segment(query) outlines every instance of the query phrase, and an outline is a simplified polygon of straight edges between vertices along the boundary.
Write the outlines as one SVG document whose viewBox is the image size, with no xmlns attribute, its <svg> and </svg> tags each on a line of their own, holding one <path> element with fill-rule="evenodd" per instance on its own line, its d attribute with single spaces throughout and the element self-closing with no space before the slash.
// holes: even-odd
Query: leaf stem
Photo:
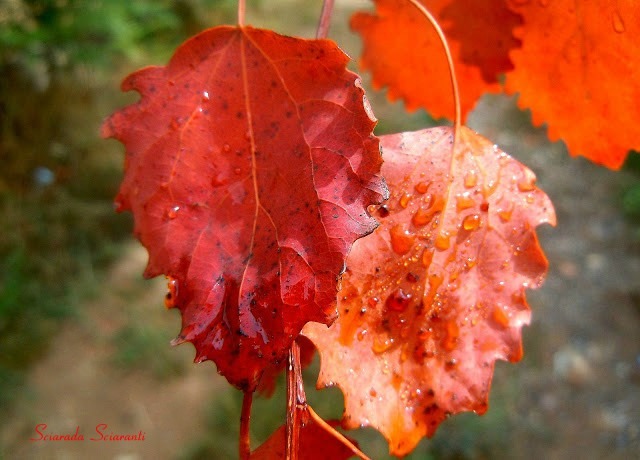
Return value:
<svg viewBox="0 0 640 460">
<path fill-rule="evenodd" d="M 298 344 L 294 341 L 290 349 L 286 374 L 287 386 L 287 409 L 286 432 L 286 460 L 298 460 L 299 440 L 301 421 L 299 415 L 299 408 L 306 407 L 306 397 L 302 380 L 302 376 L 300 358 L 300 349 Z"/>
<path fill-rule="evenodd" d="M 324 0 L 321 12 L 321 14 L 317 30 L 316 37 L 318 39 L 327 38 L 333 11 L 334 0 Z"/>
<path fill-rule="evenodd" d="M 307 406 L 307 409 L 312 419 L 326 431 L 336 438 L 339 441 L 350 449 L 354 455 L 358 456 L 361 460 L 371 460 L 368 456 L 357 447 L 348 439 L 344 435 L 338 431 L 324 420 L 313 410 L 311 406 Z"/>
<path fill-rule="evenodd" d="M 250 435 L 249 430 L 251 409 L 253 397 L 253 391 L 245 391 L 242 404 L 240 423 L 239 450 L 239 460 L 249 460 L 251 452 L 250 445 Z"/>
<path fill-rule="evenodd" d="M 443 46 L 448 63 L 450 74 L 450 79 L 452 87 L 455 108 L 454 129 L 454 143 L 458 138 L 461 125 L 461 112 L 459 91 L 452 56 L 446 38 L 439 24 L 432 14 L 417 0 L 407 0 L 415 7 L 428 19 L 439 38 Z"/>
<path fill-rule="evenodd" d="M 238 24 L 241 28 L 242 27 L 244 26 L 245 18 L 246 4 L 246 0 L 238 0 Z"/>
</svg>

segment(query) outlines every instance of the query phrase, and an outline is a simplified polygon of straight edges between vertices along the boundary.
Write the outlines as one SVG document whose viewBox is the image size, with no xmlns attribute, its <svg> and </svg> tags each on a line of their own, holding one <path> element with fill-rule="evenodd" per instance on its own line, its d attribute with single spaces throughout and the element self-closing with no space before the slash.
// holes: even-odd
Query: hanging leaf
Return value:
<svg viewBox="0 0 640 460">
<path fill-rule="evenodd" d="M 215 27 L 195 36 L 180 47 L 166 67 L 150 67 L 134 73 L 123 82 L 123 90 L 137 90 L 142 100 L 113 115 L 103 126 L 103 136 L 118 138 L 126 146 L 125 177 L 117 198 L 118 209 L 134 212 L 135 233 L 150 253 L 145 277 L 167 274 L 174 294 L 168 303 L 182 312 L 182 331 L 174 343 L 192 342 L 196 349 L 196 361 L 215 360 L 219 371 L 233 384 L 245 391 L 254 390 L 264 369 L 281 361 L 303 325 L 310 320 L 330 324 L 335 316 L 336 281 L 344 266 L 344 260 L 354 240 L 373 231 L 377 223 L 365 212 L 368 205 L 380 202 L 387 190 L 378 174 L 381 162 L 378 141 L 371 133 L 375 123 L 356 75 L 344 69 L 349 59 L 332 41 L 296 39 L 249 27 Z"/>
<path fill-rule="evenodd" d="M 510 2 L 512 9 L 523 16 L 524 26 L 517 32 L 523 46 L 511 54 L 516 69 L 507 75 L 506 88 L 509 93 L 520 93 L 519 107 L 531 109 L 534 125 L 546 123 L 550 140 L 563 139 L 572 155 L 582 155 L 595 162 L 613 169 L 621 167 L 630 149 L 640 150 L 640 139 L 637 128 L 640 123 L 640 65 L 640 10 L 635 0 L 577 2 L 565 0 L 558 0 L 551 2 Z"/>
<path fill-rule="evenodd" d="M 438 128 L 381 137 L 385 161 L 382 170 L 392 192 L 390 201 L 376 210 L 382 224 L 373 235 L 354 244 L 339 295 L 339 318 L 328 331 L 325 325 L 309 323 L 302 331 L 318 348 L 322 362 L 318 386 L 338 385 L 345 394 L 344 424 L 348 429 L 368 425 L 382 432 L 389 442 L 391 454 L 401 456 L 410 452 L 424 435 L 430 436 L 448 415 L 463 411 L 485 412 L 495 359 L 518 360 L 522 357 L 521 327 L 530 321 L 530 311 L 525 300 L 525 289 L 539 287 L 548 267 L 536 237 L 535 227 L 543 222 L 555 224 L 554 208 L 546 195 L 536 187 L 533 173 L 485 139 L 462 127 L 455 155 L 452 151 L 453 136 L 451 128 Z"/>
<path fill-rule="evenodd" d="M 360 63 L 362 69 L 372 71 L 374 88 L 388 87 L 388 97 L 392 100 L 403 99 L 408 110 L 424 108 L 435 117 L 453 117 L 454 107 L 449 68 L 441 42 L 432 26 L 419 10 L 407 0 L 375 0 L 376 14 L 358 12 L 351 18 L 351 27 L 360 34 L 364 43 L 364 48 Z M 496 73 L 509 67 L 508 57 L 502 54 L 497 58 L 488 54 L 482 55 L 466 41 L 463 47 L 455 40 L 450 40 L 449 44 L 455 63 L 455 69 L 460 89 L 462 114 L 463 118 L 474 107 L 478 98 L 485 92 L 500 92 L 500 87 L 496 82 Z M 450 27 L 452 36 L 458 37 L 465 25 L 458 23 L 450 25 L 452 18 L 460 18 L 460 7 L 449 0 L 433 0 L 420 2 L 437 18 L 442 18 L 446 32 Z M 491 16 L 478 25 L 474 25 L 472 30 L 477 30 L 489 22 L 500 31 L 509 29 L 517 20 L 502 12 L 496 16 Z M 517 42 L 503 40 L 503 47 L 493 49 L 500 54 L 500 50 L 514 46 Z M 491 61 L 491 65 L 480 69 L 474 65 L 478 62 Z M 488 9 L 476 3 L 472 11 L 484 12 Z M 468 15 L 466 24 L 476 21 L 477 17 Z M 494 33 L 489 33 L 485 39 L 489 42 Z"/>
<path fill-rule="evenodd" d="M 307 407 L 303 408 L 297 408 L 298 418 L 302 420 L 299 437 L 299 458 L 307 460 L 345 460 L 358 455 L 359 451 L 354 450 L 353 446 L 357 447 L 357 442 L 348 439 L 352 446 L 335 436 L 336 432 L 325 422 L 320 423 L 311 416 Z M 286 426 L 282 425 L 260 446 L 251 454 L 251 460 L 277 460 L 286 458 Z"/>
<path fill-rule="evenodd" d="M 488 83 L 496 83 L 500 75 L 513 69 L 513 64 L 509 56 L 510 51 L 521 47 L 521 42 L 513 34 L 513 29 L 522 24 L 522 18 L 507 7 L 507 0 L 486 0 L 480 1 L 458 0 L 421 0 L 428 9 L 438 12 L 437 18 L 446 35 L 450 42 L 454 41 L 459 43 L 458 61 L 470 66 L 475 66 L 480 70 L 484 80 Z"/>
</svg>

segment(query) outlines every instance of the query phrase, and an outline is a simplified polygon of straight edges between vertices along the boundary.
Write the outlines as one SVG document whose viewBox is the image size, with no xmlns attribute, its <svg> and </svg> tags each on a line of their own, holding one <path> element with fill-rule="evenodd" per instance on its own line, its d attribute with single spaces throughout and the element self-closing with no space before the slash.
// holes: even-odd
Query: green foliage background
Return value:
<svg viewBox="0 0 640 460">
<path fill-rule="evenodd" d="M 3 228 L 0 234 L 0 413 L 7 413 L 29 366 L 45 352 L 50 339 L 65 318 L 74 315 L 78 301 L 95 291 L 100 282 L 100 269 L 118 254 L 118 243 L 131 233 L 130 215 L 114 215 L 112 203 L 121 175 L 121 153 L 116 144 L 98 139 L 99 127 L 103 117 L 136 97 L 119 93 L 119 80 L 135 67 L 152 62 L 163 63 L 185 38 L 230 15 L 234 7 L 233 1 L 223 0 L 1 0 L 0 5 L 0 157 L 3 163 L 0 178 L 0 213 L 3 217 Z"/>
</svg>

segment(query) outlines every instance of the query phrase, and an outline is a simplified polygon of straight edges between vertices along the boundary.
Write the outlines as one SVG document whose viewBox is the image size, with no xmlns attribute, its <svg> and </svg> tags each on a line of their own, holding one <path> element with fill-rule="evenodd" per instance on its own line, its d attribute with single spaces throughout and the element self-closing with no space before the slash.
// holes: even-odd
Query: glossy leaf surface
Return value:
<svg viewBox="0 0 640 460">
<path fill-rule="evenodd" d="M 215 360 L 219 370 L 233 384 L 244 390 L 255 389 L 265 368 L 281 361 L 303 325 L 311 320 L 330 324 L 335 317 L 336 280 L 344 268 L 344 260 L 354 240 L 371 232 L 377 224 L 366 212 L 367 206 L 380 201 L 387 190 L 378 174 L 381 162 L 378 141 L 370 132 L 375 124 L 356 75 L 344 69 L 349 59 L 329 40 L 302 40 L 248 27 L 215 27 L 195 36 L 180 47 L 166 67 L 150 67 L 134 73 L 123 82 L 123 90 L 137 90 L 142 100 L 114 114 L 103 126 L 103 136 L 118 138 L 126 146 L 125 177 L 117 198 L 117 208 L 134 212 L 135 233 L 150 253 L 145 276 L 169 275 L 172 295 L 167 305 L 181 309 L 182 329 L 174 343 L 192 342 L 196 349 L 196 361 Z"/>
<path fill-rule="evenodd" d="M 402 456 L 411 451 L 424 435 L 430 436 L 448 415 L 463 411 L 485 412 L 495 359 L 517 361 L 522 357 L 521 327 L 530 321 L 530 311 L 525 299 L 525 289 L 539 287 L 547 270 L 547 262 L 539 246 L 534 227 L 542 223 L 555 224 L 555 215 L 549 198 L 536 186 L 533 173 L 483 138 L 463 127 L 455 155 L 452 151 L 453 134 L 451 128 L 436 128 L 428 130 L 383 136 L 384 173 L 392 193 L 389 203 L 377 209 L 381 225 L 371 236 L 354 244 L 339 295 L 339 318 L 328 331 L 325 325 L 309 323 L 302 331 L 319 349 L 321 360 L 319 386 L 337 385 L 344 391 L 346 408 L 343 423 L 350 429 L 366 424 L 380 430 L 389 441 L 391 454 Z"/>
</svg>

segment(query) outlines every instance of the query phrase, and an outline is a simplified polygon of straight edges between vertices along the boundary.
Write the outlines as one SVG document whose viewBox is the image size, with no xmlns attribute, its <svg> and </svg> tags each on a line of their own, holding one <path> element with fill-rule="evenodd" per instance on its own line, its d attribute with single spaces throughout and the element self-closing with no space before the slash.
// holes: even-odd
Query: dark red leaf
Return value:
<svg viewBox="0 0 640 460">
<path fill-rule="evenodd" d="M 117 198 L 117 208 L 134 212 L 135 233 L 150 253 L 145 276 L 170 275 L 175 294 L 169 303 L 181 310 L 183 327 L 175 343 L 192 342 L 196 349 L 196 362 L 212 359 L 231 383 L 246 391 L 255 388 L 265 367 L 281 362 L 302 326 L 309 320 L 330 324 L 335 316 L 336 281 L 344 267 L 344 260 L 354 240 L 373 231 L 377 223 L 365 212 L 368 205 L 379 202 L 387 190 L 378 174 L 381 163 L 378 141 L 370 132 L 375 124 L 356 75 L 344 69 L 349 59 L 332 41 L 295 39 L 260 29 L 227 26 L 210 29 L 183 43 L 166 67 L 150 67 L 131 74 L 123 83 L 123 89 L 140 91 L 141 101 L 114 114 L 103 126 L 103 136 L 116 138 L 126 145 L 125 177 Z"/>
<path fill-rule="evenodd" d="M 353 457 L 357 452 L 343 440 L 335 436 L 336 432 L 326 423 L 320 424 L 310 413 L 306 407 L 297 409 L 298 417 L 302 422 L 299 437 L 299 458 L 306 460 L 345 460 Z M 286 426 L 282 425 L 260 446 L 251 454 L 251 460 L 277 460 L 286 458 Z M 356 447 L 357 443 L 352 440 L 347 440 Z"/>
</svg>

